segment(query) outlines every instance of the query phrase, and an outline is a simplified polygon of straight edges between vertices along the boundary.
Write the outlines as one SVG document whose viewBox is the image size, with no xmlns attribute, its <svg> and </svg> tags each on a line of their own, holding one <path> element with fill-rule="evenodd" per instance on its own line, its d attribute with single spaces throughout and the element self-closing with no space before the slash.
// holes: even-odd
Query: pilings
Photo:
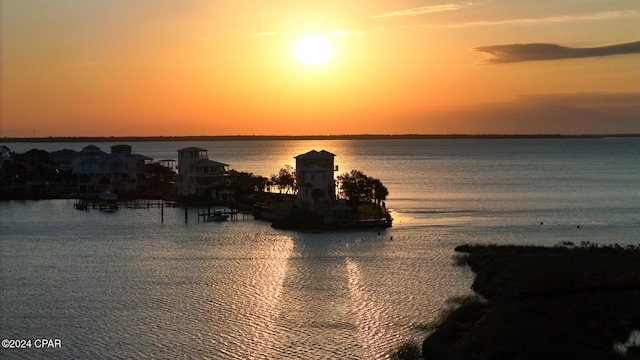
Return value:
<svg viewBox="0 0 640 360">
<path fill-rule="evenodd" d="M 121 208 L 138 209 L 163 208 L 165 206 L 176 207 L 175 202 L 163 200 L 112 200 L 90 199 L 76 199 L 73 207 L 79 210 L 100 209 L 108 207 L 119 209 Z"/>
<path fill-rule="evenodd" d="M 198 221 L 205 221 L 209 216 L 220 215 L 229 215 L 229 220 L 240 220 L 240 215 L 242 220 L 249 219 L 252 212 L 244 211 L 239 211 L 238 209 L 230 208 L 217 208 L 212 211 L 210 206 L 206 210 L 198 211 Z"/>
<path fill-rule="evenodd" d="M 160 208 L 160 217 L 161 223 L 164 223 L 164 207 L 177 207 L 179 206 L 184 208 L 184 222 L 188 224 L 189 218 L 190 205 L 186 203 L 179 204 L 174 201 L 162 200 L 113 200 L 91 199 L 76 199 L 73 205 L 75 209 L 87 211 L 91 209 L 98 210 L 105 212 L 115 212 L 121 209 L 145 209 Z M 206 210 L 198 210 L 197 215 L 198 222 L 202 221 L 206 221 L 207 217 L 216 214 L 222 214 L 229 215 L 230 220 L 250 219 L 253 212 L 249 211 L 241 211 L 235 208 L 220 208 L 212 209 L 209 205 Z M 202 205 L 195 204 L 200 208 Z"/>
</svg>

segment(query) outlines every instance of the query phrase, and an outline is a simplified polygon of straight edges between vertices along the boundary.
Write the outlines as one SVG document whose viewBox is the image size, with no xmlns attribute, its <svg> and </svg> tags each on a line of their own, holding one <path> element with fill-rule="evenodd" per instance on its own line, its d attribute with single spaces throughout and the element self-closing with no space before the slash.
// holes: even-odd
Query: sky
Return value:
<svg viewBox="0 0 640 360">
<path fill-rule="evenodd" d="M 269 1 L 223 0 L 0 0 L 1 54 L 0 137 L 101 136 L 278 135 L 397 134 L 593 134 L 640 133 L 640 0 L 488 0 L 466 1 L 435 0 Z M 296 45 L 302 36 L 319 33 L 329 41 L 332 51 L 326 63 L 306 64 L 296 57 Z"/>
</svg>

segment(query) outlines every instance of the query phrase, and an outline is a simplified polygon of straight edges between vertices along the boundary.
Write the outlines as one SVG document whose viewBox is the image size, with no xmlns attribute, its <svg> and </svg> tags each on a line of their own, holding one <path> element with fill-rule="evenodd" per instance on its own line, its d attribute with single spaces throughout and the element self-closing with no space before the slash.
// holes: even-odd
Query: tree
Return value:
<svg viewBox="0 0 640 360">
<path fill-rule="evenodd" d="M 379 179 L 372 179 L 373 188 L 374 194 L 374 199 L 375 199 L 378 206 L 380 206 L 381 201 L 385 200 L 389 193 L 387 188 L 383 185 Z"/>
<path fill-rule="evenodd" d="M 379 204 L 381 200 L 385 200 L 388 193 L 387 188 L 383 185 L 379 179 L 373 178 L 366 175 L 360 171 L 356 170 L 352 170 L 351 172 L 342 174 L 337 177 L 337 179 L 340 185 L 339 192 L 340 196 L 346 199 L 347 203 L 351 206 L 356 207 L 360 204 L 373 202 L 374 200 Z"/>
<path fill-rule="evenodd" d="M 278 175 L 272 175 L 270 180 L 272 181 L 274 185 L 278 186 L 279 191 L 281 194 L 284 189 L 286 195 L 290 191 L 295 192 L 295 183 L 296 185 L 295 176 L 295 172 L 292 171 L 290 166 L 285 166 L 287 167 L 281 168 Z"/>
<path fill-rule="evenodd" d="M 233 191 L 240 197 L 244 197 L 260 192 L 264 191 L 268 180 L 267 178 L 248 172 L 242 172 L 232 169 L 229 173 L 230 186 Z"/>
<path fill-rule="evenodd" d="M 174 181 L 175 171 L 168 167 L 162 165 L 158 163 L 153 163 L 149 164 L 144 164 L 144 181 L 146 185 L 155 186 L 162 186 L 167 185 L 174 186 Z"/>
<path fill-rule="evenodd" d="M 144 164 L 144 175 L 137 184 L 137 192 L 145 194 L 152 194 L 155 196 L 159 196 L 171 194 L 174 190 L 174 183 L 175 171 L 168 167 L 158 163 Z"/>
<path fill-rule="evenodd" d="M 1 145 L 0 148 L 0 158 L 6 158 L 8 159 L 12 157 L 12 156 L 16 154 L 12 152 L 11 151 L 6 145 Z"/>
</svg>

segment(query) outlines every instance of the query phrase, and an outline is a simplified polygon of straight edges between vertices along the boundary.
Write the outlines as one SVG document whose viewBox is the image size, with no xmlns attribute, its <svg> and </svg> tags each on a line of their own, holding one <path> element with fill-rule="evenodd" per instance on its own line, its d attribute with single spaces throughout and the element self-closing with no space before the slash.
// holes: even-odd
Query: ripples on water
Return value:
<svg viewBox="0 0 640 360">
<path fill-rule="evenodd" d="M 383 358 L 405 341 L 421 339 L 425 334 L 419 326 L 434 320 L 439 309 L 449 296 L 467 293 L 470 276 L 460 276 L 465 270 L 451 268 L 451 250 L 438 243 L 437 233 L 420 235 L 400 230 L 323 233 L 301 233 L 277 231 L 256 220 L 219 223 L 183 223 L 183 209 L 165 209 L 165 223 L 160 225 L 159 210 L 121 210 L 115 214 L 75 211 L 70 200 L 13 202 L 3 207 L 2 272 L 2 307 L 11 311 L 2 315 L 3 336 L 11 338 L 47 337 L 62 339 L 63 350 L 5 350 L 2 357 L 19 358 L 27 351 L 31 358 L 100 358 L 104 357 L 145 358 L 187 357 L 240 359 L 253 358 L 343 358 L 362 359 Z M 29 212 L 48 214 L 34 227 Z"/>
</svg>

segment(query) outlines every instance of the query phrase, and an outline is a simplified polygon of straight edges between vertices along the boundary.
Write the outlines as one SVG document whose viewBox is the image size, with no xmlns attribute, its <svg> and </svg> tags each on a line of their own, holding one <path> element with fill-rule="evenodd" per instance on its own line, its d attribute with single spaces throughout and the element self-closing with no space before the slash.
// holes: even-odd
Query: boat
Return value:
<svg viewBox="0 0 640 360">
<path fill-rule="evenodd" d="M 117 211 L 117 207 L 115 206 L 109 205 L 111 206 L 105 206 L 100 208 L 101 211 L 104 212 L 108 213 L 112 213 Z"/>
<path fill-rule="evenodd" d="M 229 214 L 225 214 L 220 211 L 215 211 L 213 214 L 209 215 L 205 218 L 205 221 L 210 222 L 220 222 L 225 221 L 229 218 Z"/>
<path fill-rule="evenodd" d="M 118 210 L 118 195 L 109 191 L 106 191 L 99 194 L 99 209 L 103 212 L 114 212 Z"/>
<path fill-rule="evenodd" d="M 105 201 L 117 201 L 118 199 L 118 195 L 109 191 L 105 191 L 99 194 L 99 199 Z"/>
</svg>

